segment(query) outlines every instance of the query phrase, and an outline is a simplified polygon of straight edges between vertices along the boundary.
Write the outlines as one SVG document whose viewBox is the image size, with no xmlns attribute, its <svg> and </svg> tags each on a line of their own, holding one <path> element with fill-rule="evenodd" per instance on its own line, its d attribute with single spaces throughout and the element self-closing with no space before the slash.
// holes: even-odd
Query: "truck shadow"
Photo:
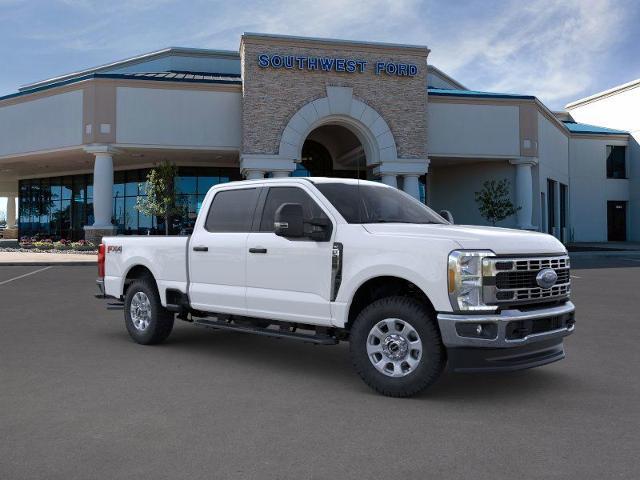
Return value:
<svg viewBox="0 0 640 480">
<path fill-rule="evenodd" d="M 304 377 L 313 376 L 326 387 L 330 385 L 336 394 L 341 389 L 348 395 L 358 394 L 380 396 L 365 385 L 354 371 L 349 358 L 348 344 L 342 343 L 337 346 L 318 346 L 295 341 L 256 337 L 244 334 L 191 328 L 179 328 L 166 343 L 166 348 L 176 349 L 186 353 L 209 356 L 218 367 L 225 365 L 238 369 L 240 374 L 248 369 L 258 368 L 279 377 L 290 377 L 292 390 L 298 388 L 297 382 Z M 543 398 L 558 392 L 580 387 L 579 380 L 551 366 L 522 371 L 494 374 L 460 374 L 445 370 L 437 383 L 413 399 L 434 402 L 466 402 L 470 400 L 491 403 L 497 400 L 505 401 L 536 397 Z"/>
</svg>

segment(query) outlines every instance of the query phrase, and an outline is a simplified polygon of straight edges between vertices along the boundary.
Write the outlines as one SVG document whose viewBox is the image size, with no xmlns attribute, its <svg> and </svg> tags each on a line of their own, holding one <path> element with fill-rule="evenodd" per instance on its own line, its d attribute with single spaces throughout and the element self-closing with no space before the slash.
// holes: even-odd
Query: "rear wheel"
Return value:
<svg viewBox="0 0 640 480">
<path fill-rule="evenodd" d="M 126 328 L 132 339 L 139 344 L 149 345 L 161 343 L 168 337 L 172 330 L 174 321 L 174 315 L 162 306 L 158 292 L 154 282 L 148 279 L 134 281 L 128 288 L 125 298 L 124 312 Z"/>
<path fill-rule="evenodd" d="M 363 310 L 356 319 L 350 333 L 350 354 L 356 371 L 369 386 L 381 394 L 394 397 L 407 397 L 418 393 L 435 382 L 439 377 L 446 363 L 446 355 L 433 313 L 417 300 L 407 297 L 387 297 L 374 302 Z"/>
</svg>

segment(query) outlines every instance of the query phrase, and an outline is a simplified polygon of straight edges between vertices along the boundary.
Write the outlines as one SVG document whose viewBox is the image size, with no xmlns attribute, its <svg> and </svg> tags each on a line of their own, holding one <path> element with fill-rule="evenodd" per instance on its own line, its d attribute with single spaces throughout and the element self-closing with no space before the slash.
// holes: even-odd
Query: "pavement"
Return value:
<svg viewBox="0 0 640 480">
<path fill-rule="evenodd" d="M 78 254 L 56 253 L 17 252 L 0 252 L 0 268 L 4 266 L 35 266 L 58 265 L 95 265 L 97 261 L 97 254 Z"/>
<path fill-rule="evenodd" d="M 388 399 L 370 390 L 351 369 L 346 344 L 328 347 L 205 329 L 178 321 L 167 343 L 149 348 L 132 343 L 125 330 L 121 311 L 105 310 L 103 300 L 94 298 L 95 267 L 73 266 L 26 267 L 0 265 L 0 478 L 5 479 L 361 479 L 376 478 L 413 479 L 637 479 L 640 475 L 640 323 L 636 303 L 640 263 L 617 257 L 581 257 L 573 262 L 573 299 L 578 309 L 576 333 L 565 340 L 567 359 L 541 368 L 504 374 L 444 374 L 440 381 L 420 396 L 409 399 Z"/>
</svg>

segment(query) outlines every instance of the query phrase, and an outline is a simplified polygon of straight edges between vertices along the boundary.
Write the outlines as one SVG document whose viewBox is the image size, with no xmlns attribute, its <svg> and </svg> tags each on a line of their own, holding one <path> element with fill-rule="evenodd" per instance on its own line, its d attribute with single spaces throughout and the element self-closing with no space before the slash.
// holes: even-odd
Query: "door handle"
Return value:
<svg viewBox="0 0 640 480">
<path fill-rule="evenodd" d="M 249 251 L 251 253 L 256 253 L 265 254 L 267 253 L 267 249 L 266 248 L 262 248 L 254 247 L 255 248 L 250 248 Z"/>
<path fill-rule="evenodd" d="M 206 252 L 208 251 L 208 247 L 206 246 L 194 246 L 193 249 L 193 251 L 202 252 Z"/>
</svg>

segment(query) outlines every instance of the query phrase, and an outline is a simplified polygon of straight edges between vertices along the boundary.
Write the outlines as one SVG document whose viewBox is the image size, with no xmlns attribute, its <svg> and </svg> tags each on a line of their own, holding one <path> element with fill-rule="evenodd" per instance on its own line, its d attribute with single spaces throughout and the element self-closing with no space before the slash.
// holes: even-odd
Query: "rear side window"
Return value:
<svg viewBox="0 0 640 480">
<path fill-rule="evenodd" d="M 284 203 L 297 203 L 302 205 L 304 214 L 305 220 L 309 220 L 313 218 L 328 218 L 322 210 L 312 198 L 302 189 L 295 187 L 270 187 L 265 203 L 260 224 L 260 232 L 272 232 L 274 229 L 274 219 L 276 210 Z"/>
<path fill-rule="evenodd" d="M 208 213 L 205 224 L 206 230 L 210 232 L 249 232 L 251 229 L 252 221 L 258 197 L 258 188 L 249 189 L 229 190 L 216 193 Z"/>
</svg>

